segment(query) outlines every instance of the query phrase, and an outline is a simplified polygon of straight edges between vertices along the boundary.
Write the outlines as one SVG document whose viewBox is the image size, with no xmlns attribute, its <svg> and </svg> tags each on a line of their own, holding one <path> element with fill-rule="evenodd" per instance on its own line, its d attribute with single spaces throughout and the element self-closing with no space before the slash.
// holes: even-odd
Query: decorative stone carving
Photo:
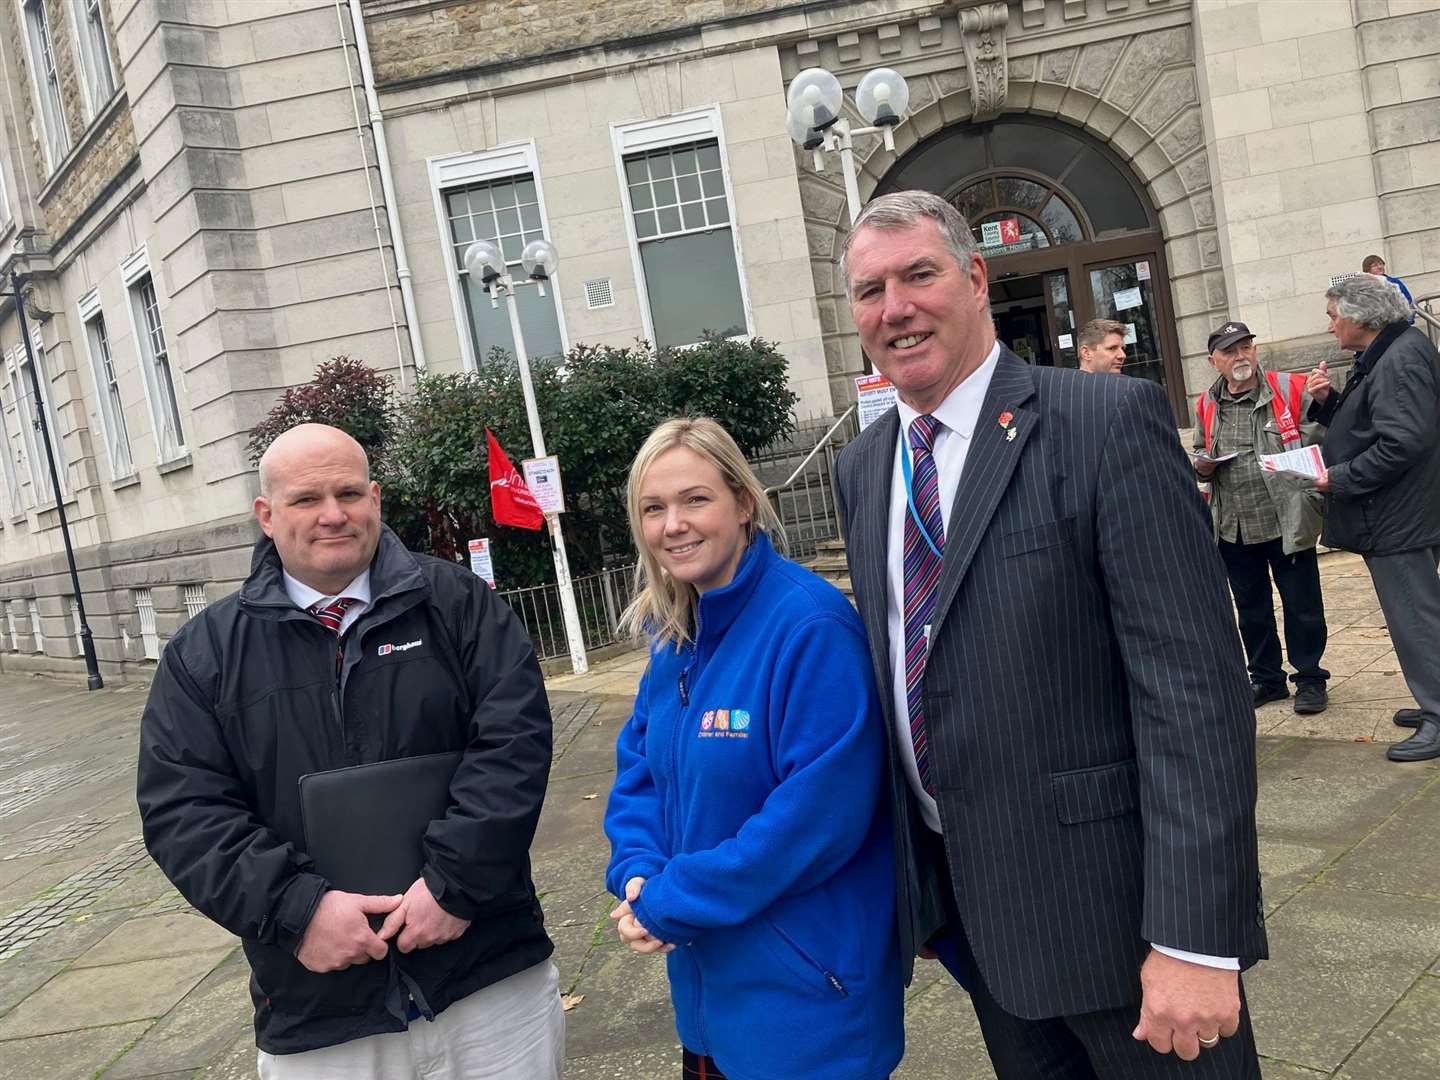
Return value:
<svg viewBox="0 0 1440 1080">
<path fill-rule="evenodd" d="M 899 55 L 903 49 L 901 25 L 894 23 L 881 25 L 877 30 L 877 44 L 881 56 L 886 57 Z"/>
<path fill-rule="evenodd" d="M 971 73 L 973 111 L 972 118 L 976 123 L 994 119 L 1004 107 L 1008 84 L 1006 33 L 1009 14 L 1007 3 L 993 2 L 962 9 L 960 15 L 963 45 L 967 63 Z"/>
</svg>

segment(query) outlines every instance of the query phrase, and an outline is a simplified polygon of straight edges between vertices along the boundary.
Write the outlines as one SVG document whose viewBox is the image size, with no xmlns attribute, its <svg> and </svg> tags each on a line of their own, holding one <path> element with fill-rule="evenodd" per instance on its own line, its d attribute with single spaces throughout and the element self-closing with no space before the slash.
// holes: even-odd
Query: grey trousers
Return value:
<svg viewBox="0 0 1440 1080">
<path fill-rule="evenodd" d="M 1440 546 L 1396 554 L 1364 557 L 1383 611 L 1400 666 L 1410 692 L 1425 713 L 1440 719 L 1440 577 L 1436 574 L 1440 563 Z"/>
</svg>

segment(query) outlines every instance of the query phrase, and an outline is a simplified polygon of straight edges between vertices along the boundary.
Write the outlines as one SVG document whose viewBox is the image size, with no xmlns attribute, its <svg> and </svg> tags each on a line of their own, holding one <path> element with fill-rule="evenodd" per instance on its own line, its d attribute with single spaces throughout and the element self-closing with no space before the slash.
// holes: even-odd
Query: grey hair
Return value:
<svg viewBox="0 0 1440 1080">
<path fill-rule="evenodd" d="M 1379 330 L 1391 324 L 1408 320 L 1411 314 L 1410 308 L 1394 286 L 1382 278 L 1363 273 L 1348 278 L 1330 287 L 1326 292 L 1326 299 L 1334 300 L 1337 315 L 1367 329 Z"/>
<path fill-rule="evenodd" d="M 962 270 L 968 269 L 972 257 L 979 251 L 969 224 L 961 213 L 940 196 L 921 190 L 909 190 L 880 196 L 866 204 L 852 226 L 842 248 L 839 264 L 847 295 L 852 295 L 848 263 L 850 249 L 857 235 L 866 227 L 889 230 L 910 228 L 927 219 L 936 222 L 947 249 Z"/>
</svg>

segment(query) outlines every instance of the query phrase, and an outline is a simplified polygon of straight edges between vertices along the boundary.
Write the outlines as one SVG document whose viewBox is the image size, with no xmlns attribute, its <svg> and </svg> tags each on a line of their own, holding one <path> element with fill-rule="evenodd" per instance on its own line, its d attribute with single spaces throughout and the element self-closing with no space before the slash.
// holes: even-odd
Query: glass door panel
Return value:
<svg viewBox="0 0 1440 1080">
<path fill-rule="evenodd" d="M 1116 320 L 1126 325 L 1126 359 L 1121 373 L 1151 379 L 1164 387 L 1166 383 L 1163 359 L 1160 312 L 1152 271 L 1156 264 L 1152 256 L 1088 269 L 1095 317 Z"/>
<path fill-rule="evenodd" d="M 1070 297 L 1067 271 L 1060 270 L 1045 275 L 1044 287 L 1052 345 L 1056 366 L 1078 368 L 1078 356 L 1075 338 L 1076 332 L 1076 319 Z"/>
</svg>

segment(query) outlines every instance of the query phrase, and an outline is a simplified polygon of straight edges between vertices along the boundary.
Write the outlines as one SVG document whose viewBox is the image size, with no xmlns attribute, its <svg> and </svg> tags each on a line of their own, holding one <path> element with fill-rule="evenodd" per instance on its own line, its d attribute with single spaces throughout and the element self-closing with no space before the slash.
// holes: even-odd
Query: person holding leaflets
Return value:
<svg viewBox="0 0 1440 1080">
<path fill-rule="evenodd" d="M 860 1080 L 887 1078 L 903 1053 L 903 983 L 896 931 L 893 852 L 885 786 L 886 736 L 861 621 L 839 590 L 776 553 L 771 538 L 780 527 L 758 481 L 731 437 L 713 419 L 672 419 L 651 432 L 630 469 L 626 503 L 639 560 L 637 592 L 622 625 L 651 639 L 650 661 L 617 748 L 617 773 L 604 820 L 613 851 L 605 883 L 621 901 L 611 914 L 621 939 L 638 953 L 665 954 L 686 1077 L 774 1080 L 824 1076 Z"/>
<path fill-rule="evenodd" d="M 1209 359 L 1219 378 L 1197 399 L 1193 465 L 1199 477 L 1210 482 L 1210 505 L 1215 536 L 1234 598 L 1256 706 L 1289 697 L 1273 607 L 1271 578 L 1281 597 L 1288 660 L 1295 669 L 1295 713 L 1315 714 L 1326 710 L 1328 672 L 1320 665 L 1328 637 L 1316 548 L 1321 531 L 1324 498 L 1312 483 L 1283 472 L 1262 470 L 1260 458 L 1322 441 L 1323 426 L 1306 419 L 1314 400 L 1306 388 L 1306 374 L 1268 371 L 1258 362 L 1254 336 L 1243 322 L 1227 321 L 1209 336 Z"/>
</svg>

